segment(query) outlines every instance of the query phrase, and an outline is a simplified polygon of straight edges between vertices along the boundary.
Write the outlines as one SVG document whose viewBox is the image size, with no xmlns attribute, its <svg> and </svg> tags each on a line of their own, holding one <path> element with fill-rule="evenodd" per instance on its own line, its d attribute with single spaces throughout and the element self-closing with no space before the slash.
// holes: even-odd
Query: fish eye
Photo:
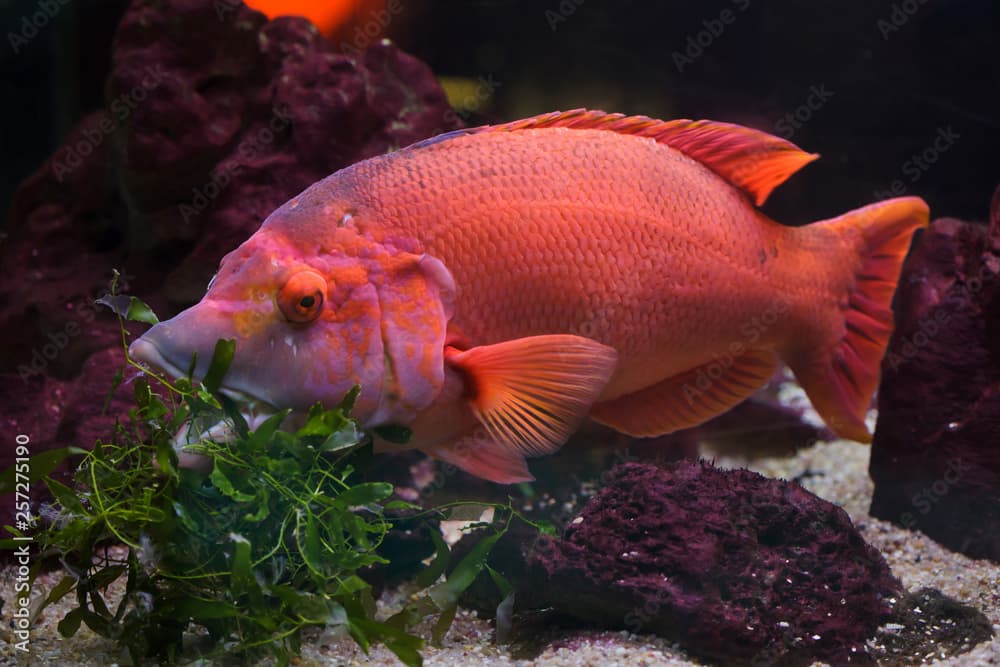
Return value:
<svg viewBox="0 0 1000 667">
<path fill-rule="evenodd" d="M 325 294 L 327 285 L 324 277 L 314 271 L 308 270 L 293 274 L 279 291 L 277 301 L 279 309 L 287 320 L 298 323 L 306 323 L 315 320 L 321 313 L 325 299 Z"/>
</svg>

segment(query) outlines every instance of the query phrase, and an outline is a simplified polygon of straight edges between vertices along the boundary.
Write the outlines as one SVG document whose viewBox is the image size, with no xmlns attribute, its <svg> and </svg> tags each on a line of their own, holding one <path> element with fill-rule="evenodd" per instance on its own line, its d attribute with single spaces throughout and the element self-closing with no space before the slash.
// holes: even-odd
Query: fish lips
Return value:
<svg viewBox="0 0 1000 667">
<path fill-rule="evenodd" d="M 154 370 L 160 371 L 174 378 L 187 377 L 188 369 L 182 368 L 165 354 L 161 345 L 157 341 L 157 337 L 167 332 L 163 322 L 156 325 L 129 346 L 128 353 L 131 358 Z M 273 413 L 279 411 L 272 402 L 232 383 L 219 386 L 219 392 L 242 406 L 254 405 L 259 413 Z M 211 359 L 199 354 L 194 371 L 194 377 L 203 377 Z"/>
<path fill-rule="evenodd" d="M 237 436 L 237 432 L 228 420 L 224 419 L 214 424 L 200 424 L 193 420 L 186 421 L 174 436 L 173 442 L 180 468 L 193 470 L 203 475 L 208 475 L 213 467 L 212 459 L 200 453 L 189 451 L 188 446 L 196 443 L 205 437 L 218 442 L 231 441 Z M 152 329 L 129 346 L 129 356 L 152 369 L 160 371 L 173 377 L 186 377 L 188 373 L 166 357 L 150 334 Z M 239 411 L 250 430 L 256 430 L 263 422 L 278 410 L 274 406 L 250 394 L 221 385 L 218 391 L 235 402 Z M 195 374 L 204 365 L 199 362 L 195 370 Z"/>
</svg>

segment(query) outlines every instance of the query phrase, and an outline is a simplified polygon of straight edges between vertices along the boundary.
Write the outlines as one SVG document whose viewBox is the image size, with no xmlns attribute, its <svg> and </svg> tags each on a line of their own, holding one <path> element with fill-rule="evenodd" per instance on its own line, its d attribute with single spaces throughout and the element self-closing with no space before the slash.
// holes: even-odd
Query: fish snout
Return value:
<svg viewBox="0 0 1000 667">
<path fill-rule="evenodd" d="M 165 323 L 158 323 L 130 345 L 128 349 L 128 354 L 132 359 L 156 370 L 162 371 L 173 377 L 180 377 L 186 374 L 187 370 L 181 368 L 182 360 L 182 351 L 170 343 L 174 338 Z M 188 363 L 192 355 L 189 352 L 188 357 Z"/>
<path fill-rule="evenodd" d="M 157 323 L 129 346 L 129 357 L 173 377 L 186 377 L 191 368 L 192 360 L 197 357 L 193 370 L 195 380 L 203 378 L 209 367 L 218 340 L 236 338 L 232 324 L 213 309 L 197 305 L 181 313 L 169 320 Z"/>
</svg>

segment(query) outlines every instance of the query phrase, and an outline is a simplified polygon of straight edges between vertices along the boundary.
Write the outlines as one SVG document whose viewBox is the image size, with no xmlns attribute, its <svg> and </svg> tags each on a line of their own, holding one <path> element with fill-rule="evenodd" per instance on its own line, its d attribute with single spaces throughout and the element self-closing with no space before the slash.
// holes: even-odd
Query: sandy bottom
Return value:
<svg viewBox="0 0 1000 667">
<path fill-rule="evenodd" d="M 867 515 L 872 489 L 867 473 L 869 448 L 853 443 L 841 441 L 814 445 L 790 458 L 749 461 L 729 457 L 716 459 L 721 468 L 745 466 L 772 477 L 793 478 L 803 475 L 801 484 L 818 495 L 844 507 L 861 530 L 865 538 L 884 553 L 893 570 L 909 591 L 929 586 L 983 611 L 991 620 L 995 634 L 1000 635 L 1000 565 L 970 559 L 950 551 L 920 533 L 907 531 Z M 442 647 L 428 646 L 424 652 L 426 666 L 489 665 L 601 666 L 697 665 L 678 647 L 656 636 L 635 636 L 626 632 L 562 632 L 527 659 L 525 647 L 496 646 L 491 622 L 478 620 L 473 614 L 461 612 Z M 74 638 L 62 640 L 55 627 L 64 612 L 52 607 L 31 631 L 30 655 L 14 651 L 9 641 L 10 615 L 13 592 L 13 575 L 4 575 L 4 624 L 0 630 L 1 664 L 70 665 L 125 665 L 131 662 L 109 642 L 96 636 L 84 627 Z M 367 657 L 348 639 L 317 634 L 306 640 L 302 655 L 293 665 L 400 665 L 390 651 L 378 646 Z M 940 661 L 934 653 L 926 656 L 923 664 L 988 666 L 1000 664 L 1000 636 L 963 655 Z M 380 601 L 387 612 L 399 607 L 406 594 L 399 590 Z M 60 573 L 51 573 L 36 588 L 36 595 L 59 579 Z"/>
</svg>

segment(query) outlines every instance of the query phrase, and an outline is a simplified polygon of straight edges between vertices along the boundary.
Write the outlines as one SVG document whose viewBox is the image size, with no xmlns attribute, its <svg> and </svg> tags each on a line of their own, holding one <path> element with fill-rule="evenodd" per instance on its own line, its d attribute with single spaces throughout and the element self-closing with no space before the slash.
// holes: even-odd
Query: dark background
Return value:
<svg viewBox="0 0 1000 667">
<path fill-rule="evenodd" d="M 1000 181 L 1000 3 L 972 0 L 885 1 L 711 0 L 700 2 L 646 2 L 622 0 L 465 0 L 450 2 L 398 0 L 401 11 L 393 16 L 385 32 L 409 51 L 428 62 L 439 76 L 494 80 L 499 86 L 481 108 L 467 115 L 471 124 L 512 119 L 545 111 L 583 106 L 663 117 L 711 118 L 746 124 L 784 136 L 823 157 L 774 194 L 765 209 L 777 219 L 793 225 L 828 217 L 885 196 L 896 179 L 902 192 L 926 197 L 934 215 L 984 219 L 992 191 Z M 103 88 L 116 21 L 127 3 L 115 0 L 0 0 L 0 62 L 3 104 L 0 203 L 6 211 L 15 185 L 40 165 L 80 117 L 103 104 Z M 14 55 L 9 34 L 20 32 L 23 17 L 37 11 L 43 1 L 60 7 L 54 19 Z M 679 70 L 675 61 L 712 21 L 718 34 L 697 54 Z M 833 94 L 813 109 L 800 109 L 817 89 Z M 941 152 L 933 148 L 936 136 L 949 133 L 957 138 Z M 794 129 L 785 116 L 798 110 L 809 119 Z M 718 22 L 724 9 L 732 12 L 732 23 Z M 929 159 L 920 166 L 912 159 L 926 150 Z M 371 17 L 357 17 L 362 27 Z"/>
</svg>

